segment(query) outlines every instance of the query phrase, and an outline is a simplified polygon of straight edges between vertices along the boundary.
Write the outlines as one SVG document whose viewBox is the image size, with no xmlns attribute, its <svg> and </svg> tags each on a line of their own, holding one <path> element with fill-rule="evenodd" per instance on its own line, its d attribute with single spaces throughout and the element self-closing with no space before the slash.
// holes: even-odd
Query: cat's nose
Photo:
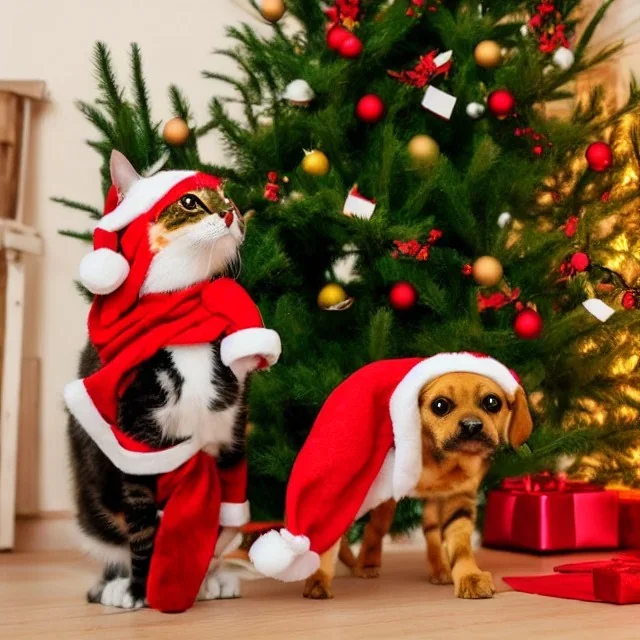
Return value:
<svg viewBox="0 0 640 640">
<path fill-rule="evenodd" d="M 227 212 L 224 217 L 224 221 L 227 227 L 230 227 L 233 223 L 234 219 L 234 215 L 233 212 Z"/>
</svg>

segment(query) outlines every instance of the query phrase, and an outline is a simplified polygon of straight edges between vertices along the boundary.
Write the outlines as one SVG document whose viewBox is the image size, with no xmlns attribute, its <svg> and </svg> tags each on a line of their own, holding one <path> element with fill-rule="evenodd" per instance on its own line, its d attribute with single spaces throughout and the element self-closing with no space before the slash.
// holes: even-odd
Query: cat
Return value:
<svg viewBox="0 0 640 640">
<path fill-rule="evenodd" d="M 222 363 L 219 340 L 209 344 L 163 348 L 143 363 L 119 400 L 117 426 L 124 434 L 154 448 L 168 447 L 195 436 L 203 445 L 203 450 L 216 458 L 219 469 L 233 465 L 245 455 L 245 429 L 247 421 L 247 393 L 251 367 L 240 362 L 233 371 Z M 87 550 L 105 563 L 102 578 L 86 593 L 89 602 L 125 608 L 139 608 L 145 604 L 146 584 L 160 514 L 155 499 L 157 476 L 127 475 L 114 466 L 74 417 L 69 415 L 68 435 L 77 519 Z M 149 244 L 153 257 L 140 295 L 175 291 L 223 275 L 238 262 L 238 250 L 244 238 L 244 225 L 238 210 L 220 189 L 202 188 L 182 195 L 164 208 L 149 230 Z M 123 154 L 114 151 L 111 161 L 112 183 L 123 196 L 140 177 Z M 209 574 L 201 590 L 200 599 L 239 596 L 238 580 L 228 576 Z M 96 348 L 88 341 L 80 357 L 79 378 L 86 378 L 100 369 L 101 365 Z M 238 537 L 232 530 L 219 536 L 216 552 Z"/>
</svg>

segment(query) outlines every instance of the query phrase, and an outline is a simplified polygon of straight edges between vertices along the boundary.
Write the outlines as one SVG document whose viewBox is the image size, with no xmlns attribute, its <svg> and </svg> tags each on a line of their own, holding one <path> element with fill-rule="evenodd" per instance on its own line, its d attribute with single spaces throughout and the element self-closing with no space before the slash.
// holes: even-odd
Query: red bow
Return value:
<svg viewBox="0 0 640 640">
<path fill-rule="evenodd" d="M 510 491 L 517 491 L 527 493 L 534 493 L 590 491 L 598 490 L 600 487 L 591 483 L 570 481 L 565 473 L 561 473 L 540 472 L 542 473 L 504 479 L 502 483 L 502 489 Z"/>
<path fill-rule="evenodd" d="M 391 255 L 395 260 L 401 256 L 411 257 L 418 261 L 428 261 L 431 247 L 442 237 L 442 230 L 434 229 L 430 231 L 427 241 L 423 245 L 414 239 L 406 242 L 395 240 L 393 244 L 396 248 Z"/>
<path fill-rule="evenodd" d="M 360 12 L 360 0 L 335 0 L 335 5 L 329 8 L 324 12 L 332 27 L 339 23 L 348 28 L 353 27 L 358 20 Z"/>
<path fill-rule="evenodd" d="M 274 202 L 278 202 L 280 199 L 280 186 L 277 184 L 278 176 L 277 172 L 272 171 L 267 174 L 268 181 L 265 186 L 263 196 L 265 199 Z"/>
<path fill-rule="evenodd" d="M 435 50 L 420 57 L 418 62 L 413 70 L 397 72 L 393 71 L 388 71 L 387 73 L 401 82 L 419 88 L 424 88 L 436 76 L 448 73 L 453 63 L 451 59 L 438 67 L 434 61 L 439 53 Z"/>
<path fill-rule="evenodd" d="M 517 300 L 520 294 L 520 288 L 515 288 L 508 294 L 500 291 L 488 294 L 486 296 L 479 292 L 477 298 L 478 311 L 482 313 L 483 312 L 490 309 L 498 310 Z"/>
</svg>

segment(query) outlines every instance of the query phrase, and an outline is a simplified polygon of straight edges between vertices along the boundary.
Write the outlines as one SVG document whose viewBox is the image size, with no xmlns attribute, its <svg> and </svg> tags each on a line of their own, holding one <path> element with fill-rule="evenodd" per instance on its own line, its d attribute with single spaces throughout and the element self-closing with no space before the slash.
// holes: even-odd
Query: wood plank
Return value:
<svg viewBox="0 0 640 640">
<path fill-rule="evenodd" d="M 45 100 L 47 97 L 47 90 L 45 81 L 39 80 L 0 80 L 0 91 L 4 91 L 16 94 L 19 96 L 37 100 Z"/>
<path fill-rule="evenodd" d="M 39 509 L 40 450 L 39 415 L 40 393 L 40 359 L 35 357 L 23 358 L 20 399 L 18 450 L 16 502 L 16 513 L 20 515 L 36 515 Z"/>
<path fill-rule="evenodd" d="M 84 603 L 84 593 L 98 575 L 99 566 L 78 554 L 72 553 L 0 554 L 0 637 L 15 640 L 53 639 L 76 640 L 121 640 L 125 638 L 156 640 L 200 640 L 211 637 L 236 637 L 245 640 L 280 640 L 287 638 L 310 640 L 368 640 L 404 638 L 426 640 L 494 640 L 504 638 L 582 640 L 638 638 L 638 608 L 541 597 L 512 592 L 499 578 L 504 575 L 530 575 L 550 572 L 553 566 L 562 562 L 609 558 L 612 554 L 573 554 L 569 556 L 535 556 L 482 549 L 477 555 L 480 567 L 492 571 L 499 593 L 491 600 L 471 601 L 454 598 L 451 586 L 432 586 L 425 580 L 423 552 L 419 551 L 386 553 L 380 580 L 368 580 L 346 577 L 336 579 L 334 600 L 311 601 L 301 598 L 301 583 L 283 583 L 267 580 L 244 583 L 242 599 L 198 603 L 185 614 L 167 615 L 148 610 L 129 612 Z"/>
<path fill-rule="evenodd" d="M 23 324 L 24 310 L 24 288 L 25 270 L 24 263 L 19 253 L 12 250 L 5 251 L 7 263 L 7 287 L 6 291 L 4 349 L 2 363 L 2 391 L 0 397 L 0 549 L 10 549 L 14 546 L 17 466 L 18 427 L 22 358 Z"/>
</svg>

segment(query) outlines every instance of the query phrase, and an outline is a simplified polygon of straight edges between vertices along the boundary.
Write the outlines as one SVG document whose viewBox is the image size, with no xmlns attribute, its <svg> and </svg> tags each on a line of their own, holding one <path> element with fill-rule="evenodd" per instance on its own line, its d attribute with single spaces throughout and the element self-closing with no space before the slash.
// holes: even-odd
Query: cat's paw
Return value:
<svg viewBox="0 0 640 640">
<path fill-rule="evenodd" d="M 231 573 L 223 571 L 217 571 L 207 575 L 202 585 L 198 596 L 198 600 L 204 600 L 227 599 L 237 598 L 241 596 L 241 584 L 239 578 Z"/>
<path fill-rule="evenodd" d="M 139 609 L 145 606 L 144 598 L 133 594 L 131 590 L 130 578 L 115 578 L 105 584 L 101 594 L 99 602 L 105 606 L 115 607 L 125 609 Z"/>
</svg>

